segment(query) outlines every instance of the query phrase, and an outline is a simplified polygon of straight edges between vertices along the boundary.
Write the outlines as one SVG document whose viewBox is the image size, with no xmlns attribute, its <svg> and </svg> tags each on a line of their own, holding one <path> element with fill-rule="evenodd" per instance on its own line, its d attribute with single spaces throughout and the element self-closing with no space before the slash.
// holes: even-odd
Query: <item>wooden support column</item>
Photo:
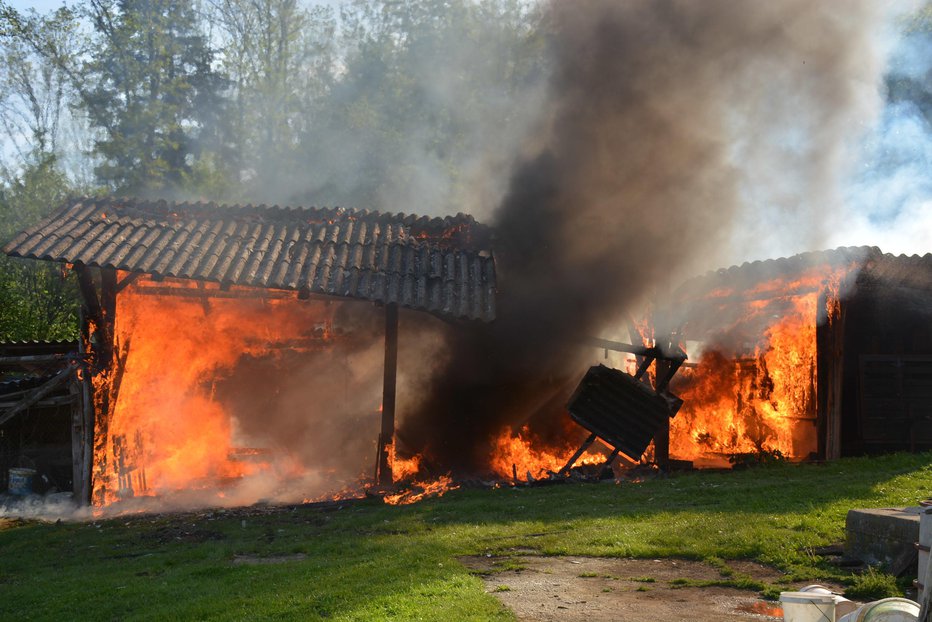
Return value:
<svg viewBox="0 0 932 622">
<path fill-rule="evenodd" d="M 90 267 L 77 264 L 76 271 L 82 300 L 81 311 L 81 332 L 78 351 L 89 353 L 89 363 L 83 374 L 82 392 L 83 402 L 82 417 L 83 429 L 79 426 L 73 426 L 74 434 L 84 435 L 80 442 L 84 451 L 80 458 L 81 464 L 80 491 L 76 490 L 79 482 L 75 482 L 75 497 L 81 503 L 91 503 L 94 487 L 94 476 L 93 469 L 95 452 L 102 456 L 106 446 L 110 409 L 110 387 L 106 373 L 110 372 L 113 364 L 117 283 L 117 275 L 114 269 L 99 269 L 99 281 Z M 95 388 L 90 379 L 99 376 L 105 380 Z M 106 471 L 106 460 L 101 460 L 97 466 Z M 73 445 L 78 445 L 78 439 L 73 439 Z"/>
<path fill-rule="evenodd" d="M 90 465 L 85 459 L 85 449 L 87 445 L 85 411 L 83 395 L 84 383 L 83 377 L 86 373 L 86 367 L 82 367 L 76 370 L 69 385 L 69 394 L 71 398 L 71 436 L 72 458 L 72 482 L 73 498 L 75 502 L 82 505 L 88 503 L 90 499 L 90 494 L 88 489 L 90 478 Z"/>
<path fill-rule="evenodd" d="M 394 441 L 396 386 L 398 343 L 398 306 L 394 303 L 385 304 L 385 350 L 381 428 L 379 438 L 378 484 L 382 486 L 390 486 L 393 481 L 392 470 L 389 458 L 389 450 Z"/>
<path fill-rule="evenodd" d="M 829 354 L 830 358 L 828 379 L 825 421 L 825 460 L 832 460 L 840 458 L 842 454 L 841 438 L 842 432 L 842 403 L 844 372 L 844 343 L 846 306 L 843 302 L 839 304 L 838 314 L 831 322 L 829 336 Z"/>
<path fill-rule="evenodd" d="M 670 457 L 670 420 L 668 417 L 654 437 L 655 461 L 659 467 L 664 468 L 669 465 Z M 666 386 L 670 379 L 672 364 L 670 360 L 657 358 L 655 368 L 655 379 L 656 385 L 655 390 L 659 393 L 666 390 Z"/>
</svg>

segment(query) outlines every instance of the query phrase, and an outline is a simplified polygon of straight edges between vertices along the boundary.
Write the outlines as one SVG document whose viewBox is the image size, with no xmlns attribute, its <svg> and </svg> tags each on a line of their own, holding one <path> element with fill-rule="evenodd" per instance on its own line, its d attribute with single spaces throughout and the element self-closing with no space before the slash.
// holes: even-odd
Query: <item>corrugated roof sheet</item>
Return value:
<svg viewBox="0 0 932 622">
<path fill-rule="evenodd" d="M 910 256 L 886 254 L 876 247 L 840 247 L 836 249 L 803 253 L 789 257 L 750 262 L 711 272 L 689 279 L 673 292 L 673 300 L 677 302 L 687 302 L 701 299 L 713 294 L 721 296 L 728 292 L 737 293 L 752 289 L 764 282 L 776 279 L 789 279 L 801 276 L 808 271 L 823 270 L 828 277 L 828 269 L 848 267 L 857 271 L 856 278 L 861 282 L 866 277 L 876 281 L 882 281 L 888 285 L 932 289 L 932 254 Z M 818 282 L 813 287 L 818 288 Z"/>
<path fill-rule="evenodd" d="M 658 431 L 668 422 L 671 415 L 668 402 L 639 380 L 622 371 L 599 365 L 590 368 L 580 383 L 567 405 L 571 418 L 579 424 L 630 457 L 636 459 L 640 458 Z"/>
<path fill-rule="evenodd" d="M 110 268 L 162 276 L 218 282 L 224 284 L 293 290 L 400 305 L 446 317 L 491 321 L 495 316 L 496 277 L 487 228 L 466 214 L 437 218 L 349 209 L 237 205 L 87 198 L 70 201 L 43 221 L 16 236 L 3 249 L 8 255 Z"/>
</svg>

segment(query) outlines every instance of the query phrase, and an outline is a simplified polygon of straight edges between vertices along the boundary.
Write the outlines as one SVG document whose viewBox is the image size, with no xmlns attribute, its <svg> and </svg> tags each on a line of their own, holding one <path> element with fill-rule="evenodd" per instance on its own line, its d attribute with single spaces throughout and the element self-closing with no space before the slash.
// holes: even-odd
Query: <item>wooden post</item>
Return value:
<svg viewBox="0 0 932 622">
<path fill-rule="evenodd" d="M 669 465 L 670 455 L 670 419 L 668 417 L 654 437 L 655 461 L 659 467 L 664 468 Z M 655 365 L 655 381 L 657 385 L 655 389 L 658 393 L 666 389 L 665 383 L 669 380 L 668 376 L 672 366 L 669 360 L 657 358 Z M 664 386 L 660 385 L 664 382 Z"/>
<path fill-rule="evenodd" d="M 74 501 L 82 505 L 88 502 L 89 496 L 86 489 L 89 478 L 89 471 L 85 471 L 84 451 L 86 444 L 83 391 L 83 376 L 86 372 L 86 368 L 80 368 L 72 375 L 69 387 L 69 394 L 72 400 L 71 405 L 71 436 L 72 458 L 72 488 Z"/>
<path fill-rule="evenodd" d="M 91 503 L 94 487 L 94 456 L 99 454 L 98 468 L 105 472 L 107 466 L 104 454 L 108 434 L 110 391 L 109 383 L 104 382 L 95 390 L 90 378 L 110 371 L 113 363 L 117 282 L 117 275 L 115 269 L 101 269 L 99 294 L 91 268 L 79 264 L 76 269 L 82 301 L 81 312 L 81 331 L 79 347 L 80 352 L 90 351 L 90 363 L 84 374 L 83 392 L 84 402 L 83 416 L 84 430 L 82 465 L 83 481 L 80 502 Z"/>
<path fill-rule="evenodd" d="M 559 472 L 560 475 L 566 475 L 570 470 L 582 454 L 592 445 L 597 438 L 596 433 L 591 433 L 578 449 L 561 469 Z"/>
<path fill-rule="evenodd" d="M 384 486 L 391 485 L 393 481 L 392 470 L 389 458 L 389 449 L 394 441 L 396 386 L 398 343 L 398 306 L 394 303 L 385 304 L 385 349 L 381 429 L 379 437 L 379 453 L 378 484 Z"/>
<path fill-rule="evenodd" d="M 846 305 L 844 301 L 837 301 L 828 312 L 824 322 L 817 326 L 816 335 L 817 354 L 816 358 L 817 426 L 817 451 L 820 459 L 833 460 L 841 457 L 842 405 L 844 370 L 844 346 Z M 823 292 L 819 301 L 820 308 L 826 308 L 827 296 Z"/>
</svg>

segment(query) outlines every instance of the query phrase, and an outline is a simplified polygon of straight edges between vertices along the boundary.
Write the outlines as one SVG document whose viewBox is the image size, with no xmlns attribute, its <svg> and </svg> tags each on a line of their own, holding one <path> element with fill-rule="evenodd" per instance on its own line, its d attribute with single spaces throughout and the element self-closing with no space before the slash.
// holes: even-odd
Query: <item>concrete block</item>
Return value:
<svg viewBox="0 0 932 622">
<path fill-rule="evenodd" d="M 845 556 L 873 565 L 882 564 L 891 572 L 899 574 L 907 570 L 915 571 L 916 543 L 919 539 L 919 506 L 910 508 L 854 509 L 849 511 L 846 518 L 846 535 Z"/>
</svg>

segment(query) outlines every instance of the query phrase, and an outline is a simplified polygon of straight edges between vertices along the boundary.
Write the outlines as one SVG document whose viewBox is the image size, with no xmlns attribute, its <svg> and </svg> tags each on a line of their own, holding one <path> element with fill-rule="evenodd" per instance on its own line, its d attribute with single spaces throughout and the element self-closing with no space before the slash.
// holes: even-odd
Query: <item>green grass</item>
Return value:
<svg viewBox="0 0 932 622">
<path fill-rule="evenodd" d="M 723 582 L 761 589 L 728 569 L 726 560 L 744 558 L 771 564 L 787 572 L 786 582 L 837 579 L 855 586 L 859 580 L 825 564 L 812 550 L 843 539 L 845 513 L 852 507 L 908 506 L 928 495 L 931 454 L 844 460 L 823 466 L 779 464 L 732 473 L 693 473 L 639 483 L 575 485 L 536 488 L 457 491 L 413 506 L 391 507 L 371 499 L 330 512 L 301 507 L 251 515 L 218 511 L 177 515 L 135 516 L 84 524 L 7 523 L 0 533 L 0 619 L 95 620 L 287 619 L 320 620 L 511 620 L 515 619 L 457 559 L 461 555 L 513 556 L 516 552 L 650 558 L 669 557 L 704 560 L 720 568 Z M 233 563 L 235 556 L 293 556 L 283 563 L 258 565 Z M 885 574 L 875 572 L 878 582 L 890 584 Z"/>
</svg>

